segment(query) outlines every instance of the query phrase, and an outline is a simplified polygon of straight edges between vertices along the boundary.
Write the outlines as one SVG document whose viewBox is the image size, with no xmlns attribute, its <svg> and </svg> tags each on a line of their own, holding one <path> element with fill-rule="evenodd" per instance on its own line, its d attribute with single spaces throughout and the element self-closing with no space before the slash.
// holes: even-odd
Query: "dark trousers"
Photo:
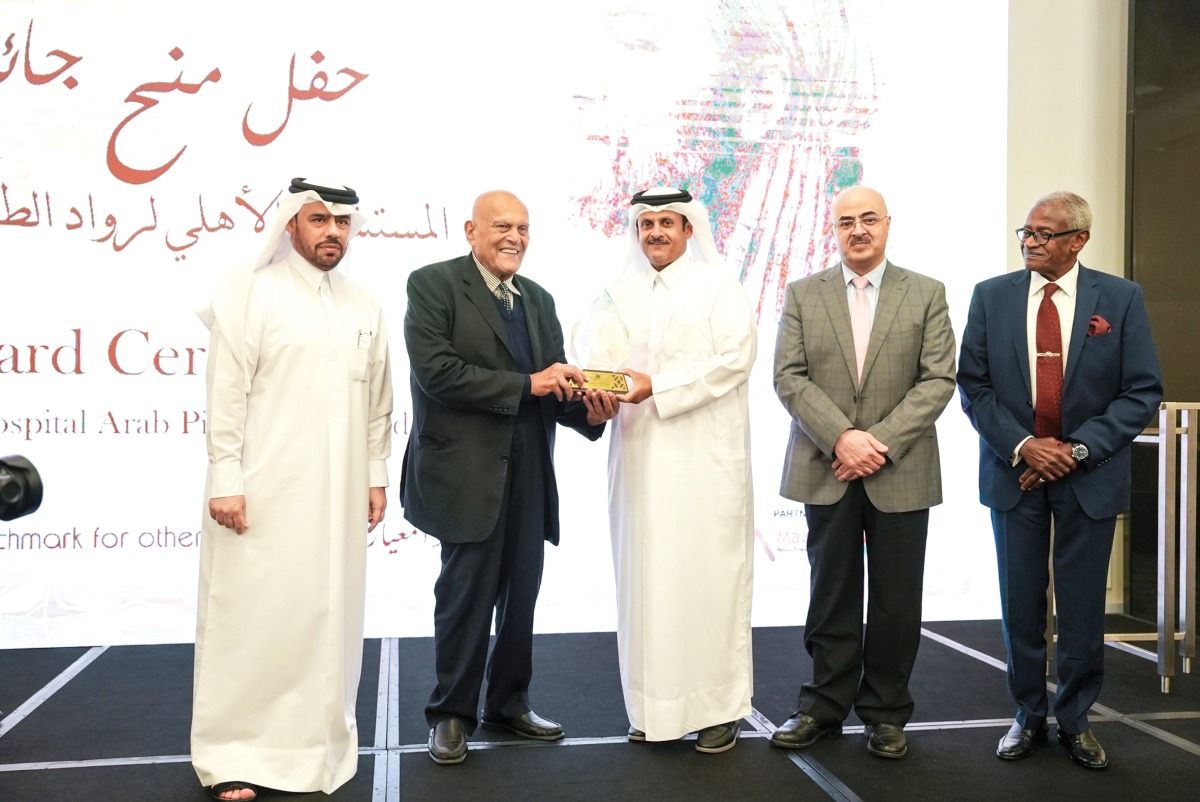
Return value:
<svg viewBox="0 0 1200 802">
<path fill-rule="evenodd" d="M 488 716 L 517 717 L 530 710 L 528 690 L 532 675 L 532 636 L 534 613 L 542 573 L 547 509 L 545 490 L 545 439 L 541 420 L 518 421 L 511 450 L 508 483 L 495 531 L 484 541 L 472 543 L 441 543 L 441 572 L 435 584 L 435 663 L 438 682 L 426 706 L 426 719 L 430 726 L 452 715 L 465 719 L 469 733 L 478 725 L 479 699 L 485 672 L 488 686 L 483 713 Z M 489 661 L 487 648 L 494 612 L 496 636 Z M 462 503 L 470 503 L 470 488 L 465 488 Z"/>
<path fill-rule="evenodd" d="M 1067 481 L 1058 481 L 1024 494 L 1016 507 L 1008 511 L 991 511 L 996 546 L 1004 631 L 1008 654 L 1007 678 L 1010 693 L 1017 706 L 1016 720 L 1025 728 L 1040 727 L 1047 719 L 1046 650 L 1045 636 L 1049 575 L 1051 519 L 1054 524 L 1053 558 L 1058 640 L 1056 651 L 1057 691 L 1053 710 L 1060 728 L 1072 734 L 1088 730 L 1087 712 L 1098 697 L 1103 679 L 1104 611 L 1108 569 L 1116 518 L 1093 520 L 1084 513 Z"/>
<path fill-rule="evenodd" d="M 904 727 L 915 708 L 907 685 L 920 643 L 922 588 L 929 510 L 889 513 L 878 511 L 868 498 L 861 480 L 850 481 L 843 499 L 833 505 L 805 505 L 809 532 L 810 600 L 805 630 L 805 646 L 813 661 L 813 679 L 802 687 L 796 713 L 806 713 L 821 723 L 844 721 L 852 706 L 864 724 L 889 723 Z M 864 544 L 868 582 L 865 634 L 863 624 Z"/>
</svg>

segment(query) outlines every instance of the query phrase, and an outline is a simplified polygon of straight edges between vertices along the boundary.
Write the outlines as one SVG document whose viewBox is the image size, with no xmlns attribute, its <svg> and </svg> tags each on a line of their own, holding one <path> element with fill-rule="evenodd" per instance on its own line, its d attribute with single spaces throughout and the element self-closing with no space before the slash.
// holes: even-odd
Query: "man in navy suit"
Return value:
<svg viewBox="0 0 1200 802">
<path fill-rule="evenodd" d="M 1015 721 L 997 747 L 997 756 L 1008 761 L 1026 757 L 1047 738 L 1046 642 L 1044 636 L 1053 522 L 1053 563 L 1058 631 L 1054 711 L 1058 737 L 1075 763 L 1093 770 L 1107 766 L 1106 753 L 1090 730 L 1086 714 L 1099 695 L 1103 677 L 1103 638 L 1107 571 L 1117 515 L 1128 508 L 1130 497 L 1130 444 L 1153 417 L 1162 398 L 1162 380 L 1141 289 L 1130 281 L 1083 267 L 1076 258 L 1090 238 L 1091 212 L 1086 200 L 1070 192 L 1055 192 L 1038 200 L 1018 232 L 1026 270 L 989 279 L 976 285 L 961 346 L 958 379 L 963 408 L 980 436 L 980 501 L 990 508 L 997 552 L 1004 632 L 1008 653 L 1008 688 L 1017 708 Z"/>
<path fill-rule="evenodd" d="M 618 409 L 613 394 L 574 390 L 586 381 L 581 370 L 565 363 L 563 336 L 551 294 L 518 272 L 529 243 L 529 213 L 513 193 L 494 191 L 480 195 L 464 228 L 472 253 L 418 269 L 409 277 L 404 333 L 410 363 L 413 422 L 404 458 L 400 492 L 406 520 L 441 541 L 441 570 L 435 586 L 435 657 L 437 684 L 426 706 L 430 757 L 439 764 L 461 764 L 467 753 L 466 737 L 479 723 L 478 704 L 486 665 L 487 690 L 482 713 L 482 725 L 549 742 L 563 738 L 562 726 L 531 711 L 528 693 L 532 672 L 532 627 L 543 564 L 544 541 L 559 542 L 559 514 L 553 454 L 556 424 L 567 425 L 595 441 Z M 488 638 L 494 614 L 496 637 L 489 660 Z"/>
</svg>

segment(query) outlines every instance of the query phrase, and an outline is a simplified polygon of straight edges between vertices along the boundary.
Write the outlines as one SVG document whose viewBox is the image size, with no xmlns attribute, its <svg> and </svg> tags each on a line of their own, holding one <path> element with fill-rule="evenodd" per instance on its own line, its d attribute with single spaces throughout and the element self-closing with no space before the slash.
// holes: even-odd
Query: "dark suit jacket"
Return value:
<svg viewBox="0 0 1200 802">
<path fill-rule="evenodd" d="M 399 487 L 405 518 L 421 530 L 451 544 L 484 541 L 495 529 L 502 503 L 517 412 L 528 387 L 528 377 L 518 371 L 495 299 L 469 255 L 424 267 L 411 274 L 407 285 L 408 305 L 403 328 L 409 359 L 413 416 Z M 562 333 L 551 295 L 534 282 L 519 275 L 514 279 L 529 331 L 536 371 L 566 360 Z M 558 543 L 558 498 L 552 463 L 556 421 L 568 425 L 595 441 L 605 426 L 588 427 L 585 407 L 579 402 L 561 403 L 550 395 L 538 399 L 545 431 L 546 539 Z"/>
<path fill-rule="evenodd" d="M 1130 444 L 1152 419 L 1162 399 L 1162 378 L 1140 287 L 1131 281 L 1078 266 L 1079 276 L 1073 325 L 1068 349 L 1062 401 L 1063 440 L 1084 443 L 1090 452 L 1086 463 L 1062 479 L 1070 485 L 1082 509 L 1093 519 L 1113 517 L 1128 508 L 1130 497 Z M 979 498 L 984 505 L 1004 512 L 1015 507 L 1021 496 L 1018 479 L 1026 464 L 1011 465 L 1013 447 L 1035 431 L 1027 340 L 1027 315 L 1030 278 L 1027 269 L 982 281 L 975 288 L 961 348 L 958 379 L 963 408 L 980 436 Z M 1098 315 L 1111 325 L 1110 333 L 1087 336 L 1091 318 Z"/>
<path fill-rule="evenodd" d="M 854 342 L 841 264 L 789 284 L 779 324 L 774 361 L 776 393 L 793 419 L 779 494 L 795 501 L 823 505 L 837 503 L 849 485 L 838 481 L 831 467 L 834 442 L 848 427 L 866 430 L 889 447 L 887 466 L 862 481 L 873 506 L 888 513 L 926 509 L 941 502 L 941 475 L 935 423 L 954 393 L 954 338 L 942 283 L 889 262 L 883 277 L 865 360 L 861 389 L 857 384 Z"/>
</svg>

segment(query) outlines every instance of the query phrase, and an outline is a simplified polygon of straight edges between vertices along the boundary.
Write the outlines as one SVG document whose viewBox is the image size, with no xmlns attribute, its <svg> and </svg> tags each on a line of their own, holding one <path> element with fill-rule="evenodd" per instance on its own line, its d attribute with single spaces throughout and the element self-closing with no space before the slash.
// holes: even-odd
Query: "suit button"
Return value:
<svg viewBox="0 0 1200 802">
<path fill-rule="evenodd" d="M 509 461 L 509 457 L 506 455 L 504 456 L 502 456 L 501 461 L 503 462 L 507 462 Z"/>
</svg>

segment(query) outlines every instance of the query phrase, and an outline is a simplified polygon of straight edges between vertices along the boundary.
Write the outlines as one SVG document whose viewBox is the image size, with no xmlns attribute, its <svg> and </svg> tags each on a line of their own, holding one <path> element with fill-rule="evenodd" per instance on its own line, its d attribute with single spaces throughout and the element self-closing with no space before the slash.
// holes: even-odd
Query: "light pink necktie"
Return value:
<svg viewBox="0 0 1200 802">
<path fill-rule="evenodd" d="M 869 284 L 869 280 L 864 277 L 856 277 L 851 280 L 855 290 L 851 313 L 852 333 L 854 338 L 857 375 L 860 385 L 871 328 L 871 317 L 866 288 Z"/>
</svg>

